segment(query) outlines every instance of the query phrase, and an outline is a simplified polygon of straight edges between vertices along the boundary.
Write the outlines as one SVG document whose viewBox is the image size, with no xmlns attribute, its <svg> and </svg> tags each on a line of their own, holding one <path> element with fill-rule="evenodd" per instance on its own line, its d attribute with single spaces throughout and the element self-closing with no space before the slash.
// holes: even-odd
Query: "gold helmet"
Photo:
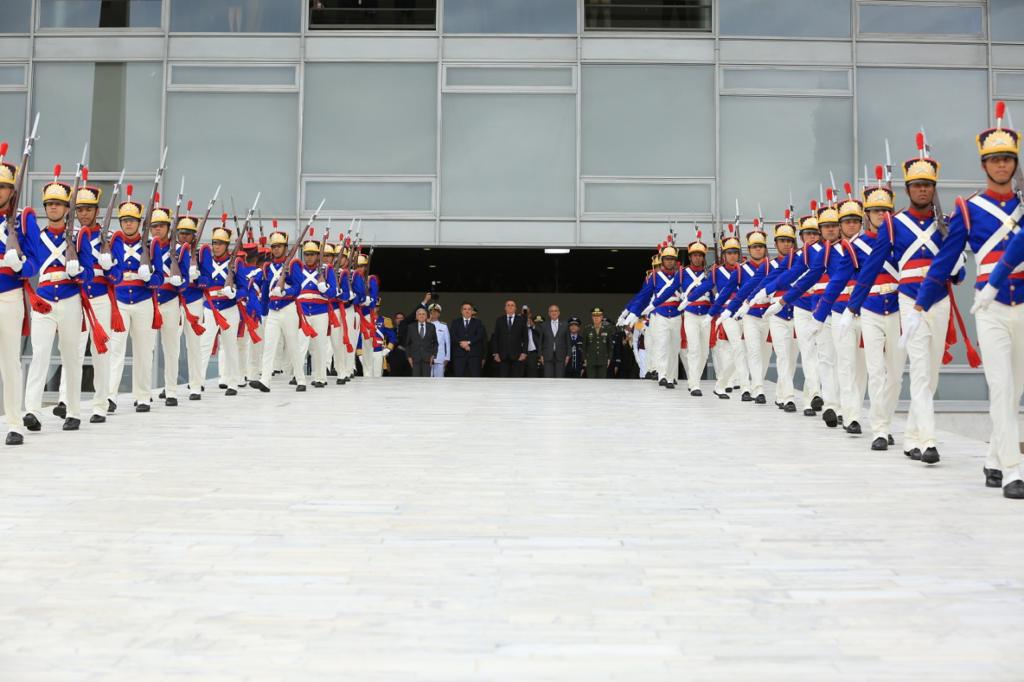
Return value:
<svg viewBox="0 0 1024 682">
<path fill-rule="evenodd" d="M 924 134 L 920 131 L 916 136 L 916 142 L 919 153 L 918 157 L 906 161 L 903 165 L 905 184 L 917 181 L 929 181 L 936 184 L 941 166 L 939 162 L 926 156 L 926 144 Z"/>
<path fill-rule="evenodd" d="M 76 206 L 83 206 L 98 207 L 102 193 L 101 188 L 89 185 L 80 187 L 76 195 Z"/>
<path fill-rule="evenodd" d="M 171 210 L 165 207 L 155 206 L 152 211 L 150 221 L 150 225 L 170 225 L 172 221 Z"/>
<path fill-rule="evenodd" d="M 796 237 L 796 230 L 793 224 L 789 221 L 787 215 L 787 221 L 776 223 L 774 227 L 774 240 L 783 239 L 791 239 L 795 241 Z"/>
<path fill-rule="evenodd" d="M 302 247 L 302 252 L 305 256 L 305 254 L 313 253 L 320 254 L 320 243 L 314 240 L 305 241 Z"/>
<path fill-rule="evenodd" d="M 742 251 L 739 239 L 734 235 L 735 227 L 733 224 L 728 224 L 728 234 L 722 236 L 721 245 L 723 251 L 735 250 L 736 251 Z"/>
<path fill-rule="evenodd" d="M 847 199 L 840 202 L 838 209 L 839 220 L 855 219 L 863 221 L 864 213 L 862 204 L 859 200 L 853 199 Z"/>
<path fill-rule="evenodd" d="M 891 188 L 883 185 L 883 169 L 881 165 L 876 165 L 875 170 L 877 185 L 865 187 L 862 192 L 863 202 L 863 208 L 866 210 L 885 210 L 892 211 L 894 207 L 894 194 Z"/>
<path fill-rule="evenodd" d="M 366 254 L 360 253 L 357 258 L 357 266 L 367 266 L 369 263 L 369 259 Z"/>
<path fill-rule="evenodd" d="M 231 242 L 232 235 L 233 233 L 231 229 L 225 226 L 218 226 L 212 231 L 211 242 L 221 242 L 227 244 Z"/>
<path fill-rule="evenodd" d="M 16 165 L 10 163 L 5 160 L 9 147 L 8 142 L 4 141 L 0 143 L 0 185 L 6 185 L 15 186 L 18 173 L 18 169 Z"/>
<path fill-rule="evenodd" d="M 71 192 L 72 189 L 70 185 L 59 180 L 61 172 L 61 167 L 58 163 L 54 168 L 54 180 L 43 187 L 42 200 L 44 204 L 48 202 L 58 202 L 66 204 L 70 204 Z"/>
<path fill-rule="evenodd" d="M 1020 135 L 1018 131 L 1007 128 L 1003 128 L 1002 123 L 1005 113 L 1005 102 L 999 101 L 996 105 L 996 126 L 979 134 L 976 139 L 979 153 L 982 160 L 994 156 L 1011 156 L 1019 158 L 1020 144 Z"/>
</svg>

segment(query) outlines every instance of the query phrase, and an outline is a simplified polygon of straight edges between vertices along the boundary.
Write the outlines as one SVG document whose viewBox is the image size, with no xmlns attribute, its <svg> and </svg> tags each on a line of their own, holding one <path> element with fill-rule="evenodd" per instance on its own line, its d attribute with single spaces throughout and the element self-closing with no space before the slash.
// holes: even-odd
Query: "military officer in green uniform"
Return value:
<svg viewBox="0 0 1024 682">
<path fill-rule="evenodd" d="M 604 318 L 603 310 L 599 307 L 595 307 L 591 312 L 592 323 L 587 326 L 584 332 L 584 344 L 585 374 L 587 378 L 602 379 L 607 378 L 611 360 L 612 348 L 613 327 Z"/>
</svg>

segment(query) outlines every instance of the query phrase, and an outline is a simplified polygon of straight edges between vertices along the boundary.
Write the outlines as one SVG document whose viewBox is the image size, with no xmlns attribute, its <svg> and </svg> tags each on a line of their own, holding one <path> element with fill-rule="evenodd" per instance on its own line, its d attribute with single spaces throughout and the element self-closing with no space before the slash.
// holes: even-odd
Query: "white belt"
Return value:
<svg viewBox="0 0 1024 682">
<path fill-rule="evenodd" d="M 300 294 L 296 299 L 297 301 L 323 304 L 327 305 L 330 301 L 325 297 L 313 294 L 305 293 L 307 294 Z"/>
<path fill-rule="evenodd" d="M 920 266 L 922 267 L 910 268 L 901 270 L 900 275 L 900 279 L 915 277 L 925 277 L 930 267 L 931 266 Z"/>
<path fill-rule="evenodd" d="M 122 280 L 124 282 L 137 282 L 144 283 L 144 281 L 139 275 L 137 271 L 127 271 L 123 273 Z"/>
<path fill-rule="evenodd" d="M 57 282 L 69 280 L 70 278 L 65 271 L 45 273 L 40 275 L 39 280 L 40 283 Z"/>
<path fill-rule="evenodd" d="M 898 284 L 894 283 L 888 283 L 884 284 L 874 285 L 870 288 L 869 293 L 874 294 L 887 294 L 896 292 L 898 289 Z"/>
<path fill-rule="evenodd" d="M 998 264 L 998 260 L 997 262 L 983 263 L 978 266 L 978 275 L 989 274 L 993 271 Z M 1020 263 L 1011 273 L 1015 273 L 1024 272 L 1024 263 Z"/>
</svg>

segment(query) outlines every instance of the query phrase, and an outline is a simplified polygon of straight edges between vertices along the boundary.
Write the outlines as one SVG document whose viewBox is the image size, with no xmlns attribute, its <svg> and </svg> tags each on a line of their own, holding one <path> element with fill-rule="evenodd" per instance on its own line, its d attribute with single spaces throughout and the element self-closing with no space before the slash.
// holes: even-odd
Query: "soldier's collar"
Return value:
<svg viewBox="0 0 1024 682">
<path fill-rule="evenodd" d="M 920 212 L 912 206 L 906 209 L 906 212 L 915 218 L 919 220 L 926 220 L 930 219 L 934 216 L 934 212 L 930 209 L 924 212 Z"/>
<path fill-rule="evenodd" d="M 997 193 L 987 189 L 983 193 L 983 195 L 995 201 L 1002 202 L 1009 201 L 1013 199 L 1016 195 L 1013 191 L 1006 194 Z"/>
</svg>

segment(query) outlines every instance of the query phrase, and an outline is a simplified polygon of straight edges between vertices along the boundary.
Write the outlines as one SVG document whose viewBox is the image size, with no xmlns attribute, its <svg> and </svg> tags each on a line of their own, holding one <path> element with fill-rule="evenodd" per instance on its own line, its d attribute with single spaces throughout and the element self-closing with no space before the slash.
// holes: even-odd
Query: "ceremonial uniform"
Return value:
<svg viewBox="0 0 1024 682">
<path fill-rule="evenodd" d="M 762 316 L 768 323 L 772 347 L 775 353 L 777 377 L 776 388 L 776 405 L 788 412 L 795 412 L 794 393 L 794 382 L 797 349 L 795 337 L 794 318 L 794 306 L 786 305 L 773 315 Z M 793 246 L 788 254 L 781 254 L 769 261 L 769 270 L 765 277 L 758 295 L 751 301 L 751 305 L 759 304 L 764 305 L 766 313 L 770 298 L 767 293 L 770 287 L 777 301 L 789 290 L 784 278 L 796 260 L 795 244 L 796 240 L 796 229 L 789 221 L 775 224 L 774 239 L 777 245 L 786 240 L 793 241 Z"/>
<path fill-rule="evenodd" d="M 300 340 L 301 353 L 304 357 L 308 349 L 310 353 L 312 369 L 312 386 L 317 387 L 326 387 L 326 370 L 330 345 L 331 316 L 330 302 L 325 293 L 338 289 L 334 272 L 331 268 L 324 273 L 319 262 L 320 244 L 310 240 L 303 245 L 303 256 L 317 255 L 317 263 L 311 266 L 293 262 L 291 267 L 293 279 L 299 282 L 299 292 L 296 299 L 300 307 L 299 313 L 303 329 L 307 332 Z M 299 385 L 305 384 L 305 376 L 296 377 Z M 307 333 L 311 327 L 313 334 Z"/>
<path fill-rule="evenodd" d="M 121 281 L 114 288 L 125 331 L 112 333 L 111 342 L 111 381 L 109 399 L 116 406 L 124 367 L 128 336 L 132 339 L 132 394 L 137 412 L 148 412 L 150 407 L 156 334 L 161 325 L 157 316 L 158 307 L 155 290 L 164 283 L 164 273 L 161 267 L 152 267 L 151 263 L 162 264 L 163 250 L 155 240 L 145 245 L 140 231 L 128 236 L 123 230 L 123 222 L 127 220 L 142 222 L 142 205 L 130 200 L 121 204 L 119 218 L 122 222 L 122 229 L 114 235 L 113 240 L 123 252 Z M 169 221 L 169 212 L 165 209 L 154 208 L 154 217 Z M 145 262 L 147 249 L 149 262 Z"/>
<path fill-rule="evenodd" d="M 583 337 L 580 333 L 580 320 L 576 317 L 570 317 L 568 324 L 569 333 L 567 353 L 568 361 L 566 365 L 566 377 L 573 378 L 579 378 L 583 376 L 584 364 L 584 341 Z M 573 325 L 577 326 L 575 332 L 573 330 Z"/>
<path fill-rule="evenodd" d="M 711 339 L 715 353 L 714 360 L 716 375 L 716 384 L 715 393 L 721 398 L 737 386 L 741 392 L 749 395 L 749 374 L 747 370 L 746 353 L 741 326 L 738 321 L 729 317 L 718 319 L 739 287 L 739 265 L 729 265 L 724 263 L 712 270 L 712 283 L 716 292 L 709 314 L 718 323 L 712 322 Z M 723 238 L 722 245 L 723 256 L 727 250 L 738 253 L 742 250 L 738 238 L 731 235 L 731 224 L 730 235 Z"/>
<path fill-rule="evenodd" d="M 263 338 L 260 332 L 263 320 L 261 294 L 263 287 L 263 274 L 262 264 L 259 260 L 259 248 L 257 243 L 251 242 L 244 245 L 245 259 L 238 259 L 236 273 L 236 282 L 238 286 L 238 303 L 240 318 L 240 323 L 236 338 L 239 352 L 239 373 L 242 378 L 239 385 L 244 385 L 260 374 Z"/>
<path fill-rule="evenodd" d="M 659 253 L 661 264 L 645 282 L 644 287 L 631 304 L 630 311 L 636 316 L 629 319 L 630 323 L 640 316 L 646 316 L 648 320 L 646 336 L 648 364 L 658 372 L 659 385 L 671 388 L 677 384 L 682 319 L 679 307 L 682 294 L 682 283 L 680 271 L 675 265 L 678 261 L 678 249 L 670 244 L 663 247 Z M 636 309 L 642 303 L 646 306 L 639 313 Z M 671 265 L 665 263 L 670 259 Z"/>
<path fill-rule="evenodd" d="M 740 327 L 745 349 L 746 366 L 743 372 L 743 379 L 749 376 L 750 394 L 742 396 L 745 401 L 751 397 L 759 404 L 765 404 L 764 382 L 771 355 L 771 347 L 768 342 L 769 330 L 768 319 L 763 316 L 769 304 L 761 303 L 748 305 L 745 314 L 737 315 L 741 305 L 758 291 L 770 270 L 770 264 L 765 256 L 767 252 L 767 238 L 763 231 L 755 230 L 747 234 L 748 249 L 759 247 L 765 249 L 757 260 L 753 255 L 737 270 L 737 290 L 727 307 L 728 314 L 722 318 L 735 317 Z"/>
<path fill-rule="evenodd" d="M 630 326 L 642 317 L 646 320 L 645 327 L 645 350 L 647 371 L 643 377 L 657 380 L 667 376 L 658 345 L 665 334 L 651 333 L 651 321 L 648 311 L 656 295 L 662 290 L 669 293 L 679 288 L 665 287 L 665 282 L 658 286 L 659 280 L 664 279 L 658 275 L 662 273 L 661 260 L 661 250 L 667 247 L 667 242 L 658 246 L 658 251 L 652 258 L 652 268 L 645 276 L 641 289 L 630 299 L 618 320 L 618 326 Z"/>
<path fill-rule="evenodd" d="M 712 304 L 711 295 L 711 278 L 705 270 L 691 266 L 681 270 L 681 280 L 682 296 L 680 304 L 683 308 L 683 337 L 685 341 L 684 356 L 686 367 L 688 390 L 693 395 L 700 395 L 700 380 L 707 362 L 710 350 L 711 318 L 708 313 Z M 701 240 L 699 231 L 696 240 L 687 246 L 687 255 L 698 253 L 707 254 L 707 247 Z"/>
<path fill-rule="evenodd" d="M 201 341 L 200 353 L 202 365 L 200 375 L 204 384 L 211 355 L 218 340 L 224 351 L 224 367 L 220 369 L 222 378 L 227 387 L 226 396 L 238 395 L 236 387 L 241 382 L 240 361 L 236 339 L 241 318 L 237 303 L 238 290 L 233 286 L 228 286 L 229 270 L 233 266 L 228 248 L 232 237 L 232 231 L 224 226 L 213 229 L 212 242 L 219 242 L 225 249 L 222 256 L 214 257 L 212 245 L 200 246 L 198 283 L 204 290 L 204 315 L 202 324 L 204 331 Z M 198 387 L 192 386 L 194 392 Z"/>
<path fill-rule="evenodd" d="M 171 246 L 169 233 L 168 238 L 157 241 L 161 255 L 159 265 L 163 280 L 155 292 L 160 317 L 159 336 L 163 360 L 163 393 L 166 406 L 177 406 L 178 374 L 182 328 L 184 319 L 182 297 L 188 286 L 187 277 L 191 263 L 190 247 L 179 243 Z M 171 216 L 167 209 L 156 208 L 152 213 L 152 225 L 170 224 Z M 177 230 L 195 233 L 196 224 L 193 218 L 185 216 L 178 220 Z M 172 257 L 177 261 L 177 274 L 172 267 Z"/>
<path fill-rule="evenodd" d="M 600 324 L 596 326 L 592 323 L 588 325 L 584 332 L 584 342 L 585 374 L 587 378 L 596 379 L 603 379 L 608 378 L 608 370 L 610 365 L 612 350 L 612 326 L 606 321 L 602 320 Z M 603 315 L 602 308 L 593 308 L 592 315 Z"/>
<path fill-rule="evenodd" d="M 201 400 L 203 386 L 205 382 L 205 373 L 208 362 L 202 355 L 202 339 L 207 330 L 204 325 L 205 313 L 205 286 L 201 284 L 199 264 L 201 249 L 199 245 L 194 244 L 189 247 L 189 266 L 187 270 L 187 282 L 180 299 L 181 311 L 187 323 L 184 327 L 185 345 L 188 370 L 188 387 L 190 400 Z M 186 218 L 179 221 L 179 230 L 181 230 Z M 189 215 L 190 222 L 197 223 Z"/>
<path fill-rule="evenodd" d="M 267 311 L 261 373 L 258 389 L 268 392 L 278 354 L 283 352 L 283 363 L 297 381 L 304 376 L 304 353 L 296 298 L 299 294 L 301 279 L 293 274 L 293 267 L 302 267 L 298 259 L 286 263 L 284 258 L 268 262 L 264 267 L 265 273 L 263 280 L 264 296 Z M 276 231 L 268 237 L 272 248 L 277 245 L 286 246 L 288 238 L 284 232 Z"/>
<path fill-rule="evenodd" d="M 1020 132 L 1002 127 L 1003 106 L 1001 102 L 997 107 L 996 126 L 977 135 L 977 144 L 982 160 L 1015 159 L 1016 194 L 1000 193 L 990 188 L 967 199 L 959 198 L 949 224 L 949 232 L 918 291 L 916 302 L 927 311 L 946 290 L 945 279 L 956 264 L 965 245 L 969 243 L 977 264 L 975 315 L 979 341 L 989 395 L 992 434 L 985 463 L 986 486 L 1003 488 L 1004 497 L 1024 500 L 1020 452 L 1019 407 L 1024 385 L 1024 264 L 1024 240 L 1021 229 L 1024 207 L 1021 199 L 1024 183 L 1019 164 Z"/>
<path fill-rule="evenodd" d="M 450 361 L 451 351 L 451 338 L 448 326 L 439 319 L 432 321 L 436 328 L 438 343 L 438 350 L 431 368 L 431 377 L 440 378 L 444 377 L 446 364 Z M 442 310 L 440 304 L 432 303 L 428 308 L 429 313 L 433 314 L 436 311 L 439 315 Z"/>
</svg>

